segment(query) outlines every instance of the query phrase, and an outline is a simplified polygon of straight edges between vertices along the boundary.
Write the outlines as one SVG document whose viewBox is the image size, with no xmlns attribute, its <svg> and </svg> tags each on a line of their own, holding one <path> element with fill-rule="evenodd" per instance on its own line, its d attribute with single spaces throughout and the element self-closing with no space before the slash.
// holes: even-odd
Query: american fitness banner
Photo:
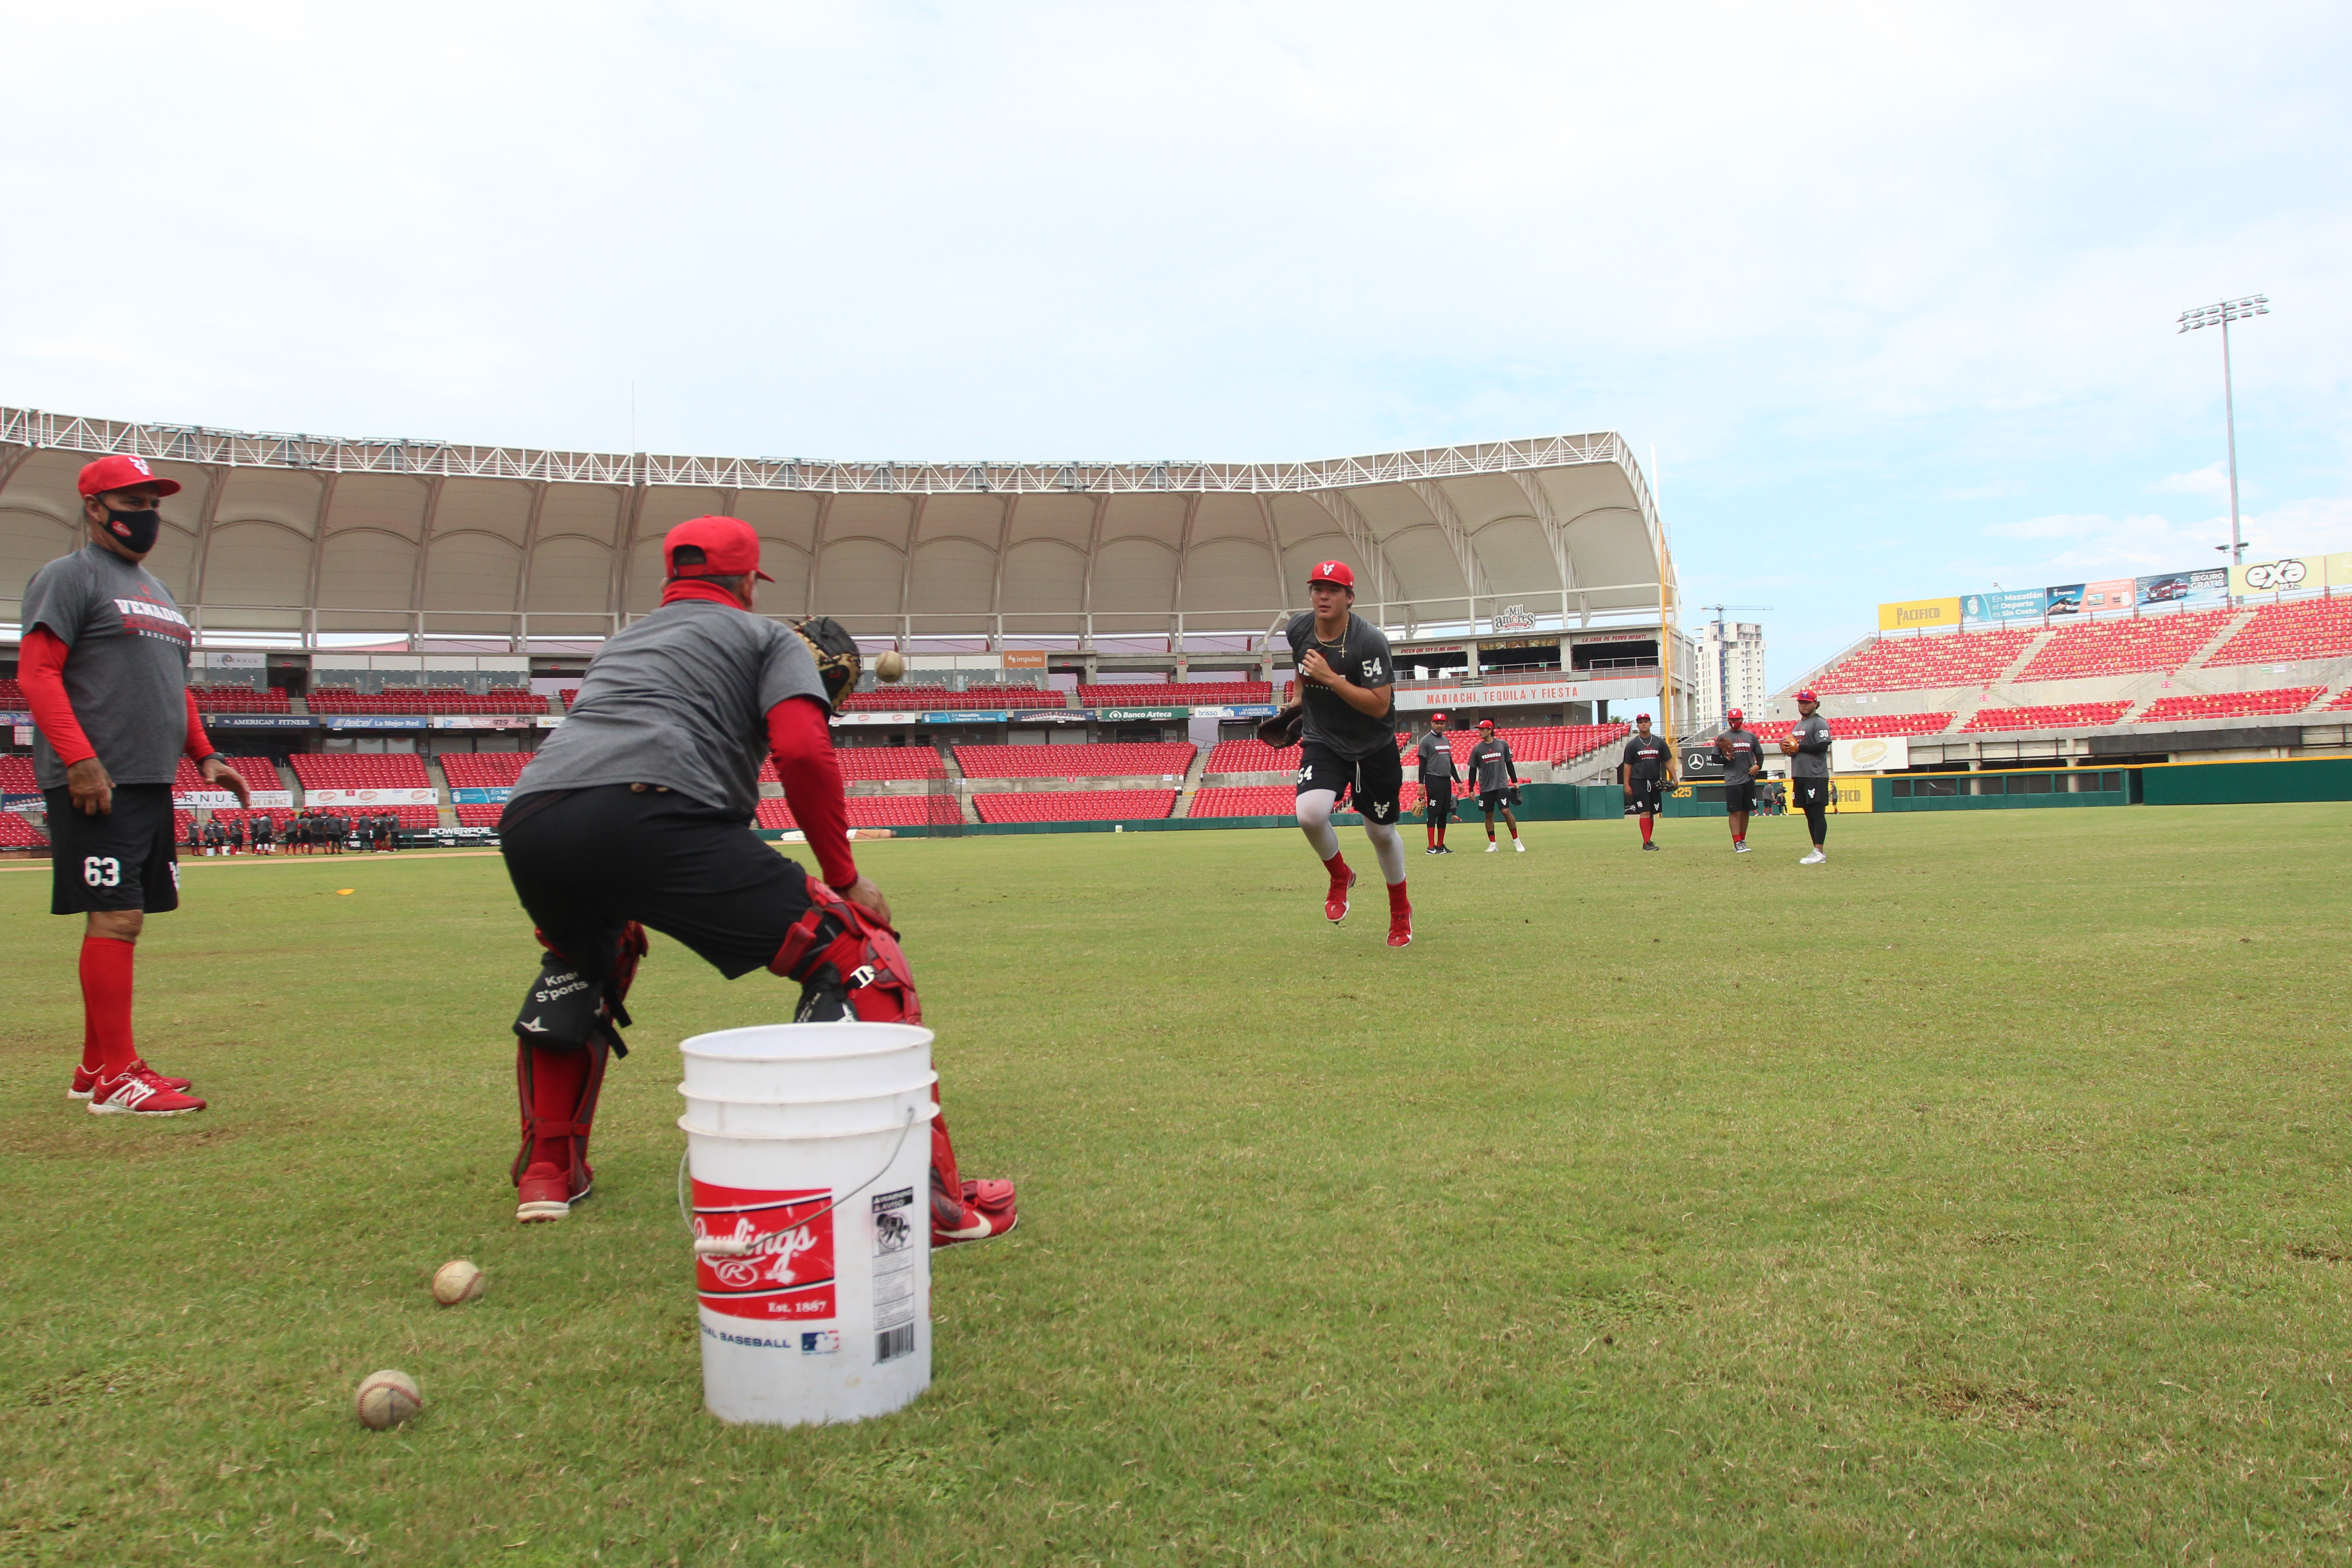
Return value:
<svg viewBox="0 0 2352 1568">
<path fill-rule="evenodd" d="M 1938 598 L 1882 604 L 1878 609 L 1881 631 L 2039 620 L 2081 614 L 2104 614 L 2174 605 L 2219 604 L 2231 595 L 2244 597 L 2352 587 L 2352 552 L 2322 555 L 2294 556 L 2231 567 L 2197 568 L 2139 576 L 2071 583 L 2021 590 L 2002 589 Z"/>
</svg>

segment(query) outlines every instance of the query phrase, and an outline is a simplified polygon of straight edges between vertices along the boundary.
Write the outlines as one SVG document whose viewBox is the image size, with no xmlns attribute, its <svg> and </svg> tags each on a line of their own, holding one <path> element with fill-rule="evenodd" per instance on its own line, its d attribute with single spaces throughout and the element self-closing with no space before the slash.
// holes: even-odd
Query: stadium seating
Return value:
<svg viewBox="0 0 2352 1568">
<path fill-rule="evenodd" d="M 277 689 L 264 689 L 236 684 L 215 685 L 191 683 L 187 689 L 194 697 L 200 712 L 286 712 L 289 710 L 289 701 L 286 691 Z"/>
<path fill-rule="evenodd" d="M 936 751 L 928 745 L 838 747 L 834 753 L 843 779 L 849 782 L 945 778 L 945 764 Z"/>
<path fill-rule="evenodd" d="M 1254 738 L 1218 742 L 1213 749 L 1205 765 L 1205 773 L 1213 774 L 1234 773 L 1294 772 L 1300 766 L 1301 747 L 1296 746 L 1276 750 Z"/>
<path fill-rule="evenodd" d="M 454 752 L 439 753 L 436 759 L 452 788 L 490 788 L 511 787 L 533 753 L 523 752 Z"/>
<path fill-rule="evenodd" d="M 2134 721 L 2142 723 L 2300 713 L 2326 689 L 2323 685 L 2252 691 L 2162 698 L 2150 704 Z"/>
<path fill-rule="evenodd" d="M 256 789 L 276 789 L 283 787 L 274 765 L 268 758 L 223 755 L 221 760 L 243 777 L 249 787 Z M 214 787 L 204 779 L 196 763 L 184 756 L 178 760 L 173 787 L 176 790 L 209 790 Z"/>
<path fill-rule="evenodd" d="M 997 689 L 977 689 L 956 692 L 940 686 L 920 686 L 899 684 L 848 694 L 839 705 L 844 711 L 898 711 L 999 709 L 1007 705 Z M 1025 706 L 1064 706 L 1059 701 L 1030 701 L 1032 693 L 1024 692 L 1022 700 Z M 1040 692 L 1033 694 L 1041 698 L 1058 695 Z"/>
<path fill-rule="evenodd" d="M 1178 793 L 1173 789 L 1135 791 L 1031 792 L 974 795 L 973 802 L 983 823 L 1021 823 L 1165 819 L 1170 816 Z"/>
<path fill-rule="evenodd" d="M 1956 714 L 1948 712 L 1936 713 L 1854 716 L 1841 716 L 1830 720 L 1833 738 L 1848 740 L 1897 736 L 1917 736 L 1937 734 L 1948 728 Z M 1793 731 L 1795 721 L 1753 721 L 1748 727 L 1764 742 L 1777 743 Z"/>
<path fill-rule="evenodd" d="M 21 815 L 14 812 L 0 812 L 0 849 L 44 848 L 48 847 L 48 840 L 30 825 Z"/>
<path fill-rule="evenodd" d="M 2179 669 L 2227 626 L 2232 612 L 2221 610 L 2173 613 L 2070 625 L 2056 633 L 2034 656 L 2016 678 L 2021 681 L 2092 678 Z"/>
<path fill-rule="evenodd" d="M 2323 710 L 2330 712 L 2352 710 L 2352 688 L 2347 689 L 2327 704 Z"/>
<path fill-rule="evenodd" d="M 303 789 L 422 788 L 432 787 L 423 759 L 415 753 L 321 753 L 296 752 L 289 760 Z"/>
<path fill-rule="evenodd" d="M 459 687 L 437 686 L 386 689 L 379 693 L 362 694 L 349 687 L 323 686 L 312 689 L 307 700 L 310 711 L 319 714 L 438 714 L 540 715 L 547 711 L 545 700 L 524 688 L 497 687 L 481 693 L 471 693 Z"/>
<path fill-rule="evenodd" d="M 951 795 L 849 796 L 846 801 L 846 820 L 851 828 L 909 826 L 961 821 L 961 806 Z M 755 815 L 756 826 L 766 829 L 797 830 L 801 826 L 791 811 L 788 801 L 781 797 L 766 797 L 759 802 Z"/>
<path fill-rule="evenodd" d="M 1260 816 L 1294 816 L 1296 809 L 1296 792 L 1294 784 L 1206 787 L 1196 792 L 1187 816 L 1198 819 Z M 1422 809 L 1422 790 L 1418 784 L 1408 780 L 1400 792 L 1400 816 L 1409 816 Z M 1343 800 L 1338 807 L 1342 812 L 1353 810 L 1352 803 Z"/>
<path fill-rule="evenodd" d="M 505 806 L 499 804 L 470 804 L 456 805 L 457 825 L 463 827 L 496 827 Z"/>
<path fill-rule="evenodd" d="M 1497 728 L 1496 733 L 1510 749 L 1515 761 L 1522 764 L 1573 761 L 1630 735 L 1631 726 L 1621 723 L 1597 725 Z M 1476 731 L 1453 731 L 1448 733 L 1449 748 L 1456 764 L 1463 764 L 1479 740 Z M 1410 759 L 1418 748 L 1418 738 L 1406 731 L 1397 733 L 1398 748 Z"/>
<path fill-rule="evenodd" d="M 2259 609 L 2248 624 L 2203 662 L 2209 668 L 2271 662 L 2282 663 L 2352 656 L 2352 595 L 2274 604 Z"/>
<path fill-rule="evenodd" d="M 16 711 L 26 711 L 26 708 L 20 683 L 13 678 L 0 679 L 0 710 Z"/>
<path fill-rule="evenodd" d="M 1081 684 L 1077 689 L 1081 708 L 1265 704 L 1273 701 L 1271 683 L 1242 681 L 1181 683 L 1110 683 Z"/>
<path fill-rule="evenodd" d="M 559 689 L 559 700 L 562 707 L 567 710 L 572 707 L 579 693 L 579 689 L 575 688 Z"/>
<path fill-rule="evenodd" d="M 2039 631 L 2034 628 L 1879 637 L 1816 677 L 1811 684 L 1816 689 L 1843 693 L 1979 685 L 1996 680 L 2023 652 Z"/>
<path fill-rule="evenodd" d="M 27 755 L 0 756 L 0 794 L 32 794 L 39 792 L 33 759 Z"/>
<path fill-rule="evenodd" d="M 975 706 L 990 708 L 1023 709 L 1067 709 L 1066 692 L 1042 686 L 1021 684 L 970 685 L 961 695 Z"/>
<path fill-rule="evenodd" d="M 2032 706 L 1979 710 L 1962 728 L 1961 733 L 2099 727 L 2116 724 L 2132 703 L 2124 700 L 2048 706 Z"/>
<path fill-rule="evenodd" d="M 1196 749 L 1191 742 L 957 746 L 952 751 L 967 778 L 1168 776 L 1183 774 L 1189 768 Z"/>
</svg>

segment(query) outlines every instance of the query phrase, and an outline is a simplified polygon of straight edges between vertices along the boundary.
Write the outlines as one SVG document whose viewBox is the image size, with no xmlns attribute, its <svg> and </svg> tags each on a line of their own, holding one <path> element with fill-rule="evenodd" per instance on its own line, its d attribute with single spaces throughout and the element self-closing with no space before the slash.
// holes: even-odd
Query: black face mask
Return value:
<svg viewBox="0 0 2352 1568">
<path fill-rule="evenodd" d="M 152 550 L 159 536 L 161 517 L 159 510 L 119 510 L 109 507 L 107 510 L 107 531 L 134 553 L 143 555 Z"/>
</svg>

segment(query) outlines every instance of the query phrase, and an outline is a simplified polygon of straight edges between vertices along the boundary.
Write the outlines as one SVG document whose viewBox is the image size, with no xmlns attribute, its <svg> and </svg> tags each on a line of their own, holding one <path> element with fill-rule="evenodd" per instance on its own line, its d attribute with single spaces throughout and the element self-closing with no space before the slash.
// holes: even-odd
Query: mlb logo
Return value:
<svg viewBox="0 0 2352 1568">
<path fill-rule="evenodd" d="M 801 1339 L 802 1352 L 805 1354 L 833 1354 L 838 1352 L 840 1342 L 838 1331 L 812 1331 L 803 1332 Z"/>
</svg>

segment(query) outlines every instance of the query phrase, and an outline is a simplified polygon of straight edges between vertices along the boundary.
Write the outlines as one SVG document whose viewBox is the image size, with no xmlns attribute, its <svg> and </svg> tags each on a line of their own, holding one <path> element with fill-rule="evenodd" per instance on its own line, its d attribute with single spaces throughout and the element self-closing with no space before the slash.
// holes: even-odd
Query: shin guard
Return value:
<svg viewBox="0 0 2352 1568">
<path fill-rule="evenodd" d="M 907 962 L 893 931 L 815 878 L 807 882 L 814 907 L 793 925 L 769 967 L 773 973 L 802 983 L 803 990 L 794 1022 L 835 1022 L 921 1023 L 920 1005 Z"/>
<path fill-rule="evenodd" d="M 548 1163 L 565 1173 L 570 1193 L 584 1194 L 593 1179 L 586 1155 L 596 1107 L 610 1055 L 608 1044 L 600 1038 L 569 1050 L 517 1042 L 517 1079 L 521 1115 L 521 1144 L 510 1173 L 517 1185 L 531 1164 Z"/>
<path fill-rule="evenodd" d="M 517 1078 L 521 1116 L 521 1144 L 511 1173 L 518 1184 L 530 1164 L 550 1162 L 567 1173 L 572 1192 L 585 1192 L 589 1179 L 586 1151 L 603 1079 L 611 1056 L 627 1054 L 618 1027 L 630 1022 L 625 1000 L 648 944 L 643 928 L 632 921 L 622 929 L 609 951 L 590 963 L 578 963 L 539 936 L 547 954 L 513 1026 L 517 1040 Z"/>
</svg>

